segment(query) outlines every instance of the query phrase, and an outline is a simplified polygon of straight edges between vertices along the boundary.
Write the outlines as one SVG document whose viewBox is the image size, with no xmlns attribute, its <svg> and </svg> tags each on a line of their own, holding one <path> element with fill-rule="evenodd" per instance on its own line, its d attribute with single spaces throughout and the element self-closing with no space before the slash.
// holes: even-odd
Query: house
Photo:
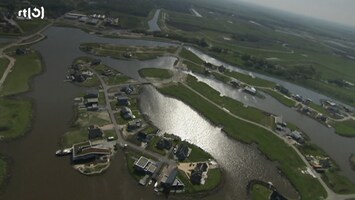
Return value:
<svg viewBox="0 0 355 200">
<path fill-rule="evenodd" d="M 134 90 L 134 87 L 130 85 L 126 86 L 121 89 L 121 91 L 126 93 L 127 95 L 131 94 Z"/>
<path fill-rule="evenodd" d="M 163 150 L 163 149 L 170 150 L 172 146 L 172 141 L 168 139 L 164 138 L 161 138 L 160 140 L 156 145 L 157 148 Z"/>
<path fill-rule="evenodd" d="M 134 119 L 135 117 L 132 112 L 130 108 L 126 107 L 123 107 L 120 112 L 122 117 L 126 120 Z"/>
<path fill-rule="evenodd" d="M 291 138 L 301 144 L 304 144 L 305 142 L 305 141 L 301 133 L 301 132 L 294 130 L 296 131 L 292 131 L 289 135 Z"/>
<path fill-rule="evenodd" d="M 99 59 L 95 59 L 91 61 L 91 66 L 93 66 L 101 64 L 102 61 Z"/>
<path fill-rule="evenodd" d="M 188 157 L 189 153 L 189 149 L 187 144 L 185 143 L 181 143 L 178 148 L 175 154 L 178 159 L 178 160 L 182 161 L 186 159 Z"/>
<path fill-rule="evenodd" d="M 143 132 L 139 131 L 141 132 L 138 132 L 136 138 L 138 141 L 145 142 L 148 140 L 147 134 Z"/>
<path fill-rule="evenodd" d="M 134 164 L 134 168 L 139 172 L 144 173 L 151 175 L 154 174 L 157 169 L 156 163 L 149 159 L 145 157 L 141 156 Z"/>
<path fill-rule="evenodd" d="M 96 146 L 93 146 L 90 141 L 86 141 L 88 142 L 77 143 L 79 144 L 74 144 L 72 149 L 73 149 L 72 153 L 71 160 L 73 163 L 82 163 L 94 161 L 102 157 L 103 156 L 107 156 L 111 155 L 111 151 L 109 148 L 105 148 Z"/>
<path fill-rule="evenodd" d="M 103 137 L 103 133 L 101 129 L 94 125 L 92 125 L 88 127 L 88 139 L 91 140 L 99 138 L 102 138 Z"/>
<path fill-rule="evenodd" d="M 244 89 L 244 93 L 245 92 L 252 95 L 256 95 L 257 91 L 254 87 L 250 86 L 246 86 Z"/>
<path fill-rule="evenodd" d="M 26 49 L 21 48 L 17 48 L 16 51 L 16 55 L 23 55 L 27 53 Z"/>
<path fill-rule="evenodd" d="M 95 90 L 91 90 L 93 91 L 88 91 L 86 95 L 84 97 L 85 99 L 90 98 L 99 98 L 99 91 Z"/>
<path fill-rule="evenodd" d="M 118 95 L 117 100 L 119 106 L 130 106 L 130 104 L 129 97 L 123 96 L 119 96 Z"/>
<path fill-rule="evenodd" d="M 224 73 L 226 71 L 226 67 L 225 67 L 222 65 L 218 67 L 218 71 L 222 73 Z"/>
<path fill-rule="evenodd" d="M 133 120 L 129 122 L 127 128 L 128 132 L 129 131 L 135 130 L 142 127 L 142 121 L 140 120 Z"/>
<path fill-rule="evenodd" d="M 204 184 L 205 180 L 206 175 L 207 177 L 208 165 L 205 163 L 197 163 L 196 167 L 194 169 L 191 173 L 190 178 L 191 183 L 196 184 Z"/>
<path fill-rule="evenodd" d="M 160 187 L 162 187 L 164 192 L 166 193 L 173 192 L 183 192 L 185 187 L 181 180 L 180 181 L 177 177 L 178 171 L 176 167 L 173 169 L 168 173 L 163 175 L 163 176 L 160 182 Z"/>
</svg>

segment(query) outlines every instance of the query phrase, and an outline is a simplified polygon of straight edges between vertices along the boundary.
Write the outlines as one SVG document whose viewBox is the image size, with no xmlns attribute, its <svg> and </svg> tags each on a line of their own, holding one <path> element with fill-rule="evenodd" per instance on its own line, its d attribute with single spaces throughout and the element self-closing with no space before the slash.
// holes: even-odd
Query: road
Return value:
<svg viewBox="0 0 355 200">
<path fill-rule="evenodd" d="M 45 38 L 45 36 L 41 34 L 43 31 L 53 24 L 53 22 L 50 23 L 38 31 L 30 35 L 18 38 L 17 40 L 1 48 L 0 49 L 0 57 L 3 57 L 9 60 L 9 63 L 0 80 L 0 91 L 7 77 L 12 70 L 13 66 L 15 65 L 16 59 L 5 54 L 5 50 L 16 46 L 27 45 L 33 44 L 38 42 Z M 26 42 L 28 40 L 37 35 L 41 36 L 39 37 L 34 40 Z"/>
<path fill-rule="evenodd" d="M 100 74 L 99 74 L 93 69 L 89 66 L 87 66 L 89 70 L 90 70 L 97 76 L 100 81 L 101 84 L 104 91 L 106 105 L 106 109 L 108 112 L 111 120 L 113 124 L 113 126 L 117 136 L 117 142 L 128 145 L 128 147 L 134 150 L 154 158 L 158 160 L 163 163 L 171 165 L 177 165 L 177 161 L 171 160 L 164 156 L 154 152 L 145 149 L 124 139 L 120 130 L 119 126 L 116 121 L 113 110 L 112 110 L 109 98 L 109 92 L 108 92 L 110 88 L 119 87 L 121 87 L 132 84 L 125 84 L 112 85 L 110 86 L 105 83 Z M 142 83 L 142 82 L 138 82 L 136 83 L 132 83 L 134 84 L 132 85 L 142 84 Z M 144 83 L 148 83 L 147 82 L 143 82 Z"/>
</svg>

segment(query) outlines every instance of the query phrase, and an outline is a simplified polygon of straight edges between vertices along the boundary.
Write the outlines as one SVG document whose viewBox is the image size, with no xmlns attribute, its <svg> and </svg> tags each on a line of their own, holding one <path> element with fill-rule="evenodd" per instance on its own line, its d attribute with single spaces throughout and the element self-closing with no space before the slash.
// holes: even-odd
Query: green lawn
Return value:
<svg viewBox="0 0 355 200">
<path fill-rule="evenodd" d="M 205 70 L 204 67 L 201 66 L 186 60 L 185 61 L 184 59 L 183 64 L 187 65 L 185 66 L 194 73 L 196 73 L 203 74 Z"/>
<path fill-rule="evenodd" d="M 25 34 L 35 33 L 34 32 L 39 30 L 41 30 L 40 29 L 50 23 L 48 22 L 50 21 L 39 19 L 36 19 L 32 20 L 17 20 L 18 25 L 21 27 Z"/>
<path fill-rule="evenodd" d="M 199 147 L 193 144 L 187 143 L 188 146 L 191 150 L 191 152 L 189 156 L 184 162 L 199 162 L 208 161 L 209 159 L 213 159 L 213 157 L 208 153 Z"/>
<path fill-rule="evenodd" d="M 190 51 L 184 48 L 183 47 L 179 55 L 185 59 L 192 62 L 196 64 L 203 64 L 204 61 L 200 59 L 200 58 Z"/>
<path fill-rule="evenodd" d="M 127 76 L 126 76 L 114 69 L 107 66 L 103 64 L 101 64 L 94 67 L 94 70 L 100 74 L 104 73 L 105 71 L 110 70 L 113 72 L 113 75 L 108 76 L 104 76 L 102 77 L 106 84 L 111 85 L 121 84 L 126 83 L 131 80 L 131 78 Z"/>
<path fill-rule="evenodd" d="M 74 129 L 65 133 L 62 137 L 61 140 L 61 144 L 63 148 L 67 148 L 72 146 L 74 144 L 81 142 L 87 141 L 88 139 L 88 132 L 86 128 L 80 128 L 78 129 Z"/>
<path fill-rule="evenodd" d="M 252 107 L 250 107 L 246 108 L 242 103 L 231 98 L 225 96 L 221 97 L 219 92 L 215 90 L 206 84 L 202 82 L 198 82 L 196 78 L 192 76 L 188 76 L 187 81 L 187 85 L 214 102 L 219 105 L 227 109 L 232 113 L 239 116 L 252 121 L 262 124 L 266 126 L 271 127 L 274 125 L 274 121 L 272 117 L 271 116 L 256 108 Z"/>
<path fill-rule="evenodd" d="M 156 146 L 159 141 L 160 141 L 161 137 L 155 136 L 154 135 L 152 139 L 151 139 L 147 148 L 149 150 L 160 154 L 164 156 L 166 155 L 166 152 L 163 150 L 157 148 Z"/>
<path fill-rule="evenodd" d="M 22 136 L 29 130 L 31 122 L 32 114 L 32 105 L 30 101 L 26 100 L 15 100 L 4 98 L 0 98 L 0 137 L 3 137 L 5 139 L 10 139 Z"/>
<path fill-rule="evenodd" d="M 293 107 L 294 106 L 296 102 L 293 100 L 284 96 L 284 95 L 274 90 L 266 89 L 260 89 L 264 92 L 268 94 L 274 98 L 278 101 L 286 106 L 291 107 Z"/>
<path fill-rule="evenodd" d="M 145 69 L 140 69 L 139 72 L 140 76 L 144 78 L 152 78 L 167 79 L 171 78 L 173 75 L 172 71 L 168 69 L 150 68 L 143 68 Z"/>
<path fill-rule="evenodd" d="M 29 84 L 30 79 L 35 75 L 39 74 L 42 70 L 42 65 L 40 55 L 36 52 L 32 52 L 24 55 L 14 56 L 16 60 L 15 64 L 12 71 L 8 76 L 6 80 L 0 93 L 3 95 L 12 95 L 28 91 L 30 87 Z"/>
<path fill-rule="evenodd" d="M 272 193 L 272 191 L 265 187 L 261 185 L 255 184 L 257 185 L 253 185 L 252 192 L 251 190 L 252 200 L 268 200 L 270 196 Z"/>
<path fill-rule="evenodd" d="M 225 74 L 229 76 L 237 79 L 247 84 L 254 86 L 265 87 L 273 88 L 277 85 L 275 83 L 262 79 L 256 77 L 252 77 L 252 76 L 240 73 L 233 71 L 231 72 L 226 72 Z"/>
<path fill-rule="evenodd" d="M 5 58 L 3 57 L 1 58 L 0 59 L 0 78 L 1 78 L 8 65 L 9 61 Z"/>
<path fill-rule="evenodd" d="M 326 192 L 318 181 L 312 177 L 301 173 L 300 169 L 305 169 L 306 166 L 301 159 L 294 151 L 294 150 L 270 132 L 258 127 L 237 119 L 229 115 L 224 111 L 216 107 L 210 103 L 180 84 L 159 89 L 164 94 L 180 99 L 184 102 L 193 107 L 196 111 L 200 113 L 216 125 L 220 125 L 223 126 L 223 130 L 230 136 L 238 140 L 248 143 L 257 143 L 259 148 L 269 159 L 279 161 L 279 166 L 282 171 L 300 193 L 301 197 L 304 199 L 310 200 L 319 199 L 321 196 L 326 197 Z"/>
<path fill-rule="evenodd" d="M 333 127 L 334 125 L 335 131 L 336 133 L 343 136 L 350 137 L 355 137 L 355 121 L 353 120 L 349 120 L 345 121 L 339 122 L 334 122 Z"/>
</svg>

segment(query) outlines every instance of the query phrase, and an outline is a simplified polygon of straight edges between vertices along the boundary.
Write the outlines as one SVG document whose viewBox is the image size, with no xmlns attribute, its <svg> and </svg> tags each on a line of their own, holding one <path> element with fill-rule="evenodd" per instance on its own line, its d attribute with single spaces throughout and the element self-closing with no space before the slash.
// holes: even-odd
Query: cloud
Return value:
<svg viewBox="0 0 355 200">
<path fill-rule="evenodd" d="M 354 12 L 355 4 L 355 0 L 239 0 L 242 1 L 247 2 L 259 5 L 277 9 L 298 14 L 302 15 L 321 19 L 325 20 L 339 23 L 355 27 L 355 10 Z"/>
</svg>

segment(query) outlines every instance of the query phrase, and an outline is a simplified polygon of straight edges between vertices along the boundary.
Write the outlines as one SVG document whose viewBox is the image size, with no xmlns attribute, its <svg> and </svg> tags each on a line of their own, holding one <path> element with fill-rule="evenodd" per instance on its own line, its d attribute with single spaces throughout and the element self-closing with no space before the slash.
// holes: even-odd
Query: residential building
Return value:
<svg viewBox="0 0 355 200">
<path fill-rule="evenodd" d="M 178 159 L 179 160 L 181 161 L 186 159 L 188 157 L 189 153 L 189 149 L 187 144 L 185 143 L 181 143 L 178 148 L 175 154 Z"/>
</svg>

